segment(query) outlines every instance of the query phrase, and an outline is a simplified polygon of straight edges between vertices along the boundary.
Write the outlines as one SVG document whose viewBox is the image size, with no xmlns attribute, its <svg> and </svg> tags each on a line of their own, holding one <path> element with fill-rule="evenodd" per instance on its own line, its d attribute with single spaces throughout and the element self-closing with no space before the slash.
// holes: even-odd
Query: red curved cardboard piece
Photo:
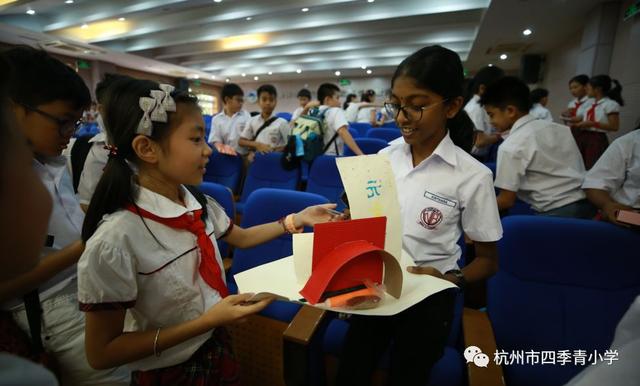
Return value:
<svg viewBox="0 0 640 386">
<path fill-rule="evenodd" d="M 321 299 L 322 295 L 336 279 L 345 268 L 351 265 L 356 267 L 360 264 L 377 264 L 384 267 L 384 282 L 387 292 L 396 298 L 400 297 L 402 286 L 402 273 L 397 259 L 381 248 L 374 245 L 369 241 L 363 240 L 357 240 L 340 244 L 324 257 L 313 269 L 313 273 L 300 293 L 311 304 L 317 304 Z M 360 284 L 364 278 L 351 278 Z"/>
</svg>

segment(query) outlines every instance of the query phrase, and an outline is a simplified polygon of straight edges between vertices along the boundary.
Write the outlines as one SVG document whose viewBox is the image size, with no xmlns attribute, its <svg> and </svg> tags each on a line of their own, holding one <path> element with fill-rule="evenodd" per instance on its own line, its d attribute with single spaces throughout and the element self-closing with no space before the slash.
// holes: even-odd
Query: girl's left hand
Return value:
<svg viewBox="0 0 640 386">
<path fill-rule="evenodd" d="M 333 221 L 338 221 L 343 219 L 343 215 L 338 215 L 330 212 L 336 208 L 336 203 L 326 204 L 311 206 L 306 208 L 298 213 L 294 217 L 294 224 L 297 229 L 303 226 L 312 226 L 318 223 L 321 223 Z"/>
<path fill-rule="evenodd" d="M 407 271 L 414 274 L 421 274 L 433 276 L 440 279 L 446 280 L 445 276 L 437 269 L 433 267 L 427 266 L 423 267 L 419 266 L 408 266 Z"/>
</svg>

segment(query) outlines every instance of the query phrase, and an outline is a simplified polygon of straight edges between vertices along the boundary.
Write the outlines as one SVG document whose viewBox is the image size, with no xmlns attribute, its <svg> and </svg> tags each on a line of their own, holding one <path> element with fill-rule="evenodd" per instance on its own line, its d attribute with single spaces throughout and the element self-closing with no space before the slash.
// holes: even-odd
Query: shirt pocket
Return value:
<svg viewBox="0 0 640 386">
<path fill-rule="evenodd" d="M 427 190 L 423 194 L 422 204 L 423 208 L 419 211 L 417 221 L 423 228 L 430 232 L 447 232 L 450 226 L 458 223 L 460 214 L 459 209 L 459 201 L 441 193 Z"/>
</svg>

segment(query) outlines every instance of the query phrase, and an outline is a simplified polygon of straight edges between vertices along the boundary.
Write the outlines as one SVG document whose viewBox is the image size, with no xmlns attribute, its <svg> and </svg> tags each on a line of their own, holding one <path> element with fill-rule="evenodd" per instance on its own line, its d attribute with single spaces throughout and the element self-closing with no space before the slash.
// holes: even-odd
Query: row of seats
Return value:
<svg viewBox="0 0 640 386">
<path fill-rule="evenodd" d="M 489 328 L 480 332 L 479 336 L 495 338 L 492 347 L 476 342 L 471 331 L 480 329 L 476 320 L 471 324 L 467 319 L 469 310 L 462 311 L 463 298 L 459 293 L 452 331 L 444 355 L 434 368 L 428 385 L 453 385 L 473 384 L 473 363 L 466 365 L 462 354 L 466 346 L 477 344 L 492 360 L 495 349 L 507 352 L 583 350 L 588 354 L 597 350 L 601 355 L 610 346 L 616 325 L 633 300 L 640 292 L 640 262 L 635 255 L 640 236 L 632 231 L 603 222 L 539 216 L 510 216 L 503 218 L 504 237 L 499 243 L 499 271 L 488 283 L 487 312 L 481 314 Z M 241 225 L 245 227 L 276 220 L 289 213 L 298 211 L 307 206 L 328 202 L 322 195 L 290 190 L 258 189 L 248 197 Z M 503 366 L 502 371 L 508 386 L 562 385 L 585 367 L 571 363 L 560 366 L 539 363 Z M 330 372 L 340 354 L 349 323 L 330 315 L 316 330 L 312 347 L 317 352 L 307 360 L 312 361 L 323 358 L 320 362 L 308 363 L 313 372 Z M 277 239 L 254 248 L 236 250 L 228 279 L 230 288 L 236 290 L 233 274 L 291 255 L 292 251 L 291 235 L 283 235 Z M 288 325 L 301 310 L 301 304 L 276 301 L 261 313 L 262 317 Z M 233 204 L 230 189 L 205 182 L 201 188 L 221 203 Z M 219 197 L 219 191 L 226 195 L 226 200 Z"/>
</svg>

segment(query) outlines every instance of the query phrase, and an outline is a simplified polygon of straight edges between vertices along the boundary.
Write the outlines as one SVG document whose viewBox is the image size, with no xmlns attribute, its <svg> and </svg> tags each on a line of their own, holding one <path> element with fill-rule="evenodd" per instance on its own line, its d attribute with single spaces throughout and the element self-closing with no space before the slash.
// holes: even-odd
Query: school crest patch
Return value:
<svg viewBox="0 0 640 386">
<path fill-rule="evenodd" d="M 428 207 L 423 209 L 420 214 L 418 223 L 422 226 L 429 230 L 433 230 L 442 222 L 443 218 L 443 214 L 439 209 L 432 207 Z"/>
</svg>

